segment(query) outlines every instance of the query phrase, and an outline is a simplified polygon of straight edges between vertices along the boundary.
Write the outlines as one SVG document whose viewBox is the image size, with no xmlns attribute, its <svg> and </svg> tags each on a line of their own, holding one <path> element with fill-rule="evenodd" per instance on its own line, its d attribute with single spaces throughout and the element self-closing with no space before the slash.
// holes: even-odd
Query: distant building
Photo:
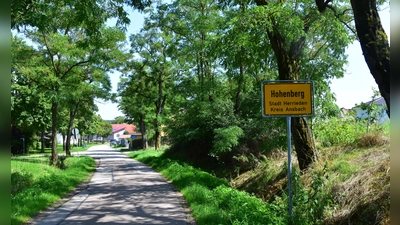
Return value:
<svg viewBox="0 0 400 225">
<path fill-rule="evenodd" d="M 383 123 L 389 120 L 389 117 L 386 111 L 386 103 L 383 97 L 379 97 L 372 103 L 376 105 L 377 105 L 381 112 L 381 113 L 378 118 L 378 123 L 382 124 Z M 356 112 L 356 117 L 362 119 L 369 117 L 366 110 L 363 110 L 359 107 L 353 107 L 353 108 Z M 366 103 L 367 105 L 371 104 L 371 101 L 367 102 Z"/>
<path fill-rule="evenodd" d="M 350 114 L 351 109 L 347 109 L 343 107 L 341 108 L 340 109 L 340 113 L 339 117 L 342 118 L 346 117 L 348 114 L 349 112 Z"/>
<path fill-rule="evenodd" d="M 132 124 L 128 124 L 124 123 L 125 124 L 112 124 L 112 134 L 108 136 L 108 137 L 104 139 L 108 141 L 112 140 L 116 140 L 120 145 L 127 146 L 129 143 L 126 138 L 135 139 L 139 139 L 143 138 L 141 133 L 136 131 L 136 126 Z"/>
</svg>

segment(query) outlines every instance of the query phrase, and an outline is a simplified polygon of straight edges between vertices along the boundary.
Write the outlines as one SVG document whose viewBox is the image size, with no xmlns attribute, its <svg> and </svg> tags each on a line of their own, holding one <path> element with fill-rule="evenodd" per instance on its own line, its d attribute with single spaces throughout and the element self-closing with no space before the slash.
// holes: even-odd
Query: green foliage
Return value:
<svg viewBox="0 0 400 225">
<path fill-rule="evenodd" d="M 70 3 L 64 2 L 66 4 L 56 3 L 45 6 L 38 3 L 38 11 L 52 17 L 41 24 L 27 22 L 33 26 L 25 28 L 23 37 L 31 42 L 31 46 L 26 45 L 19 37 L 12 38 L 13 42 L 12 80 L 13 94 L 12 98 L 15 124 L 26 124 L 23 130 L 33 130 L 37 132 L 42 132 L 52 126 L 52 136 L 56 136 L 57 128 L 69 137 L 76 116 L 79 112 L 88 116 L 88 111 L 92 113 L 95 111 L 94 98 L 109 99 L 109 93 L 111 86 L 107 72 L 119 66 L 119 62 L 123 59 L 122 48 L 125 35 L 121 29 L 110 27 L 106 27 L 102 24 L 97 23 L 95 17 L 101 20 L 102 13 L 91 15 L 94 20 L 90 25 L 95 30 L 96 35 L 85 33 L 89 31 L 88 24 L 86 20 L 77 20 L 76 9 L 70 8 Z M 25 90 L 22 96 L 18 92 L 23 91 L 22 84 L 27 89 L 33 90 L 36 96 L 28 101 L 20 101 L 30 94 Z M 59 115 L 68 111 L 69 118 Z M 39 118 L 39 121 L 30 121 L 30 118 Z M 54 144 L 52 149 L 56 154 L 56 148 Z M 32 108 L 35 110 L 17 110 Z M 30 107 L 35 104 L 39 107 Z M 21 111 L 28 112 L 22 115 Z"/>
<path fill-rule="evenodd" d="M 231 151 L 233 147 L 237 146 L 239 143 L 239 138 L 243 136 L 243 131 L 240 127 L 236 126 L 229 126 L 231 127 L 224 128 L 220 128 L 214 129 L 214 140 L 213 147 L 210 153 L 213 156 L 217 156 L 226 152 L 227 152 Z"/>
<path fill-rule="evenodd" d="M 368 103 L 361 102 L 361 104 L 356 104 L 356 108 L 357 107 L 364 111 L 368 115 L 365 117 L 358 117 L 362 115 L 357 115 L 357 119 L 362 121 L 365 122 L 366 127 L 366 131 L 369 132 L 370 128 L 370 126 L 378 123 L 380 118 L 383 117 L 387 108 L 386 106 L 382 107 L 376 105 L 375 102 L 378 98 L 380 95 L 379 91 L 374 88 L 372 88 L 373 96 L 372 94 L 371 99 Z"/>
<path fill-rule="evenodd" d="M 95 129 L 94 134 L 95 134 L 104 138 L 105 138 L 112 134 L 112 125 L 107 121 L 102 119 L 100 115 L 97 115 L 97 122 L 93 124 L 92 125 L 92 126 L 96 126 Z"/>
<path fill-rule="evenodd" d="M 333 162 L 331 166 L 332 171 L 334 171 L 340 174 L 339 176 L 339 180 L 343 180 L 343 181 L 349 178 L 354 175 L 354 173 L 358 171 L 360 167 L 359 165 L 355 164 L 352 163 L 347 160 L 338 160 L 334 162 Z"/>
<path fill-rule="evenodd" d="M 222 212 L 222 216 L 225 220 L 229 220 L 231 224 L 285 224 L 283 218 L 278 216 L 274 210 L 274 206 L 264 203 L 261 199 L 251 196 L 246 192 L 237 190 L 230 187 L 223 186 L 219 186 L 212 191 L 215 198 L 218 209 Z"/>
<path fill-rule="evenodd" d="M 313 123 L 314 135 L 318 142 L 324 147 L 328 147 L 336 145 L 358 146 L 363 147 L 362 145 L 371 146 L 380 145 L 383 141 L 381 137 L 389 125 L 385 124 L 379 124 L 378 121 L 383 114 L 385 109 L 378 107 L 373 103 L 379 95 L 378 91 L 373 89 L 374 94 L 373 95 L 370 102 L 356 105 L 361 109 L 366 111 L 368 117 L 360 118 L 359 117 L 354 109 L 350 112 L 342 115 L 344 117 L 331 117 L 331 116 L 319 118 Z"/>
<path fill-rule="evenodd" d="M 31 172 L 23 170 L 19 170 L 21 171 L 16 171 L 11 173 L 11 182 L 12 186 L 11 191 L 11 196 L 13 196 L 15 195 L 24 189 L 32 185 L 33 183 L 33 175 Z"/>
<path fill-rule="evenodd" d="M 243 135 L 243 131 L 239 126 L 239 122 L 233 111 L 233 106 L 231 101 L 218 98 L 211 102 L 194 102 L 193 105 L 188 108 L 186 113 L 171 123 L 170 128 L 171 129 L 170 134 L 172 143 L 182 146 L 191 145 L 193 146 L 187 151 L 192 151 L 194 154 L 205 157 L 206 156 L 218 156 L 232 151 L 233 147 L 238 144 L 239 138 Z"/>
<path fill-rule="evenodd" d="M 30 158 L 16 157 L 11 160 L 11 219 L 11 224 L 20 224 L 36 214 L 50 206 L 81 182 L 86 179 L 89 173 L 94 171 L 95 161 L 89 157 L 70 157 L 64 160 L 65 169 L 61 170 L 51 166 L 48 166 L 49 161 L 46 157 L 42 158 Z"/>
<path fill-rule="evenodd" d="M 326 169 L 326 165 L 322 171 L 317 171 L 315 170 L 311 172 L 311 180 L 309 186 L 303 185 L 301 180 L 300 173 L 296 170 L 292 170 L 292 214 L 293 212 L 292 218 L 287 218 L 290 222 L 287 224 L 300 225 L 314 225 L 321 224 L 324 218 L 324 214 L 332 205 L 332 195 L 326 190 L 326 185 L 328 178 Z M 276 203 L 281 214 L 288 214 L 288 190 L 286 189 L 282 196 L 276 199 Z"/>
<path fill-rule="evenodd" d="M 119 117 L 115 117 L 113 121 L 114 124 L 121 124 L 125 123 L 125 118 L 122 116 L 117 116 Z"/>
<path fill-rule="evenodd" d="M 201 225 L 224 224 L 228 225 L 235 224 L 286 224 L 284 216 L 278 213 L 276 206 L 263 202 L 259 199 L 243 191 L 239 191 L 228 186 L 226 182 L 188 164 L 169 158 L 155 150 L 148 150 L 144 151 L 138 151 L 130 154 L 129 156 L 146 163 L 156 170 L 160 172 L 178 188 L 183 194 L 191 209 L 192 213 L 196 220 L 197 224 Z"/>
<path fill-rule="evenodd" d="M 315 122 L 313 131 L 316 139 L 319 142 L 325 147 L 328 147 L 336 145 L 355 145 L 356 141 L 360 136 L 363 132 L 363 123 L 358 123 L 355 119 L 349 118 L 332 118 L 326 121 L 321 121 Z"/>
</svg>

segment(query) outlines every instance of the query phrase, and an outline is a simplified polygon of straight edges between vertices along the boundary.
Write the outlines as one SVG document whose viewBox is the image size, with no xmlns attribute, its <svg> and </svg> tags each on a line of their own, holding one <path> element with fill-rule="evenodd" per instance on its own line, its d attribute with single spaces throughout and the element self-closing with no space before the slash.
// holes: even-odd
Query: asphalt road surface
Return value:
<svg viewBox="0 0 400 225">
<path fill-rule="evenodd" d="M 70 225 L 83 224 L 87 225 L 96 224 L 105 224 L 109 225 L 118 224 L 144 224 L 148 225 L 157 224 L 172 224 L 183 225 L 195 223 L 188 210 L 185 206 L 185 202 L 181 194 L 159 174 L 144 164 L 129 158 L 123 154 L 107 145 L 93 146 L 85 152 L 77 153 L 80 155 L 89 155 L 99 160 L 99 165 L 90 182 L 88 188 L 78 193 L 67 202 L 47 216 L 34 224 L 43 225 Z"/>
</svg>

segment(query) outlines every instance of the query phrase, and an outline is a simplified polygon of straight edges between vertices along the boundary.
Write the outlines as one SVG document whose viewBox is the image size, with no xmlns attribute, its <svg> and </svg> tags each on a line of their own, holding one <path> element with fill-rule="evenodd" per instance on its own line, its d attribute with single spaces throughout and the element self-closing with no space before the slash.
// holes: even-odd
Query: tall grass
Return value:
<svg viewBox="0 0 400 225">
<path fill-rule="evenodd" d="M 148 150 L 144 151 L 137 151 L 129 154 L 128 156 L 134 158 L 147 164 L 162 174 L 174 184 L 181 192 L 189 205 L 196 220 L 199 225 L 227 224 L 287 224 L 287 218 L 281 214 L 277 214 L 282 210 L 276 208 L 276 206 L 263 202 L 262 200 L 243 191 L 240 191 L 230 187 L 226 181 L 194 167 L 186 163 L 168 158 L 163 156 L 162 152 L 153 150 Z"/>
<path fill-rule="evenodd" d="M 72 190 L 80 183 L 85 180 L 90 172 L 94 172 L 95 168 L 95 161 L 89 157 L 70 157 L 64 160 L 65 169 L 60 169 L 50 166 L 48 157 L 32 158 L 15 157 L 11 159 L 11 224 L 20 224 L 26 221 L 39 212 L 45 209 L 57 201 L 67 193 Z"/>
<path fill-rule="evenodd" d="M 343 146 L 356 147 L 369 147 L 384 144 L 385 141 L 383 137 L 385 136 L 389 136 L 390 132 L 390 121 L 383 124 L 374 123 L 369 125 L 369 129 L 367 129 L 365 121 L 362 120 L 358 121 L 353 118 L 332 118 L 325 121 L 317 121 L 314 127 L 313 132 L 318 143 L 322 145 L 322 147 Z"/>
</svg>

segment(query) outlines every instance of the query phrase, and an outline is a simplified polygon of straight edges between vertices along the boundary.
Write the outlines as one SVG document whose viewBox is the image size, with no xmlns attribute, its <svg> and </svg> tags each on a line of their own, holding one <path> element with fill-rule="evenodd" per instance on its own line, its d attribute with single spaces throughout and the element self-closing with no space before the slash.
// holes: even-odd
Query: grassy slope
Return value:
<svg viewBox="0 0 400 225">
<path fill-rule="evenodd" d="M 389 224 L 390 192 L 390 158 L 390 145 L 388 137 L 389 133 L 387 131 L 382 139 L 379 135 L 363 136 L 354 146 L 338 146 L 319 149 L 317 159 L 310 169 L 294 179 L 294 195 L 293 199 L 295 224 L 325 224 L 329 225 L 344 224 Z M 277 151 L 260 163 L 258 167 L 239 176 L 229 181 L 217 178 L 207 173 L 182 162 L 168 158 L 162 155 L 162 151 L 147 150 L 133 153 L 129 156 L 148 164 L 160 172 L 168 179 L 172 181 L 183 194 L 191 208 L 198 224 L 288 224 L 286 216 L 287 212 L 287 152 Z M 298 168 L 294 152 L 294 171 Z"/>
<path fill-rule="evenodd" d="M 65 159 L 65 169 L 62 170 L 48 165 L 49 164 L 48 157 L 32 158 L 20 158 L 16 157 L 11 160 L 11 224 L 20 224 L 53 204 L 67 193 L 72 190 L 80 183 L 87 178 L 88 174 L 95 170 L 95 161 L 89 157 L 73 157 Z"/>
<path fill-rule="evenodd" d="M 386 140 L 375 146 L 371 147 L 353 148 L 341 146 L 320 149 L 317 162 L 312 165 L 311 169 L 303 174 L 301 178 L 302 185 L 308 188 L 312 180 L 311 175 L 317 173 L 324 173 L 325 180 L 323 191 L 329 194 L 332 198 L 332 202 L 331 207 L 325 210 L 323 220 L 319 223 L 332 225 L 341 224 L 376 224 L 389 224 L 390 192 L 390 145 Z M 287 180 L 287 173 L 285 161 L 287 160 L 287 154 L 282 152 L 276 152 L 273 156 L 262 162 L 258 168 L 240 175 L 230 182 L 232 186 L 237 188 L 254 194 L 265 201 L 272 201 L 278 196 L 283 195 L 282 190 L 286 188 Z M 294 156 L 294 168 L 297 168 L 297 164 Z"/>
</svg>

